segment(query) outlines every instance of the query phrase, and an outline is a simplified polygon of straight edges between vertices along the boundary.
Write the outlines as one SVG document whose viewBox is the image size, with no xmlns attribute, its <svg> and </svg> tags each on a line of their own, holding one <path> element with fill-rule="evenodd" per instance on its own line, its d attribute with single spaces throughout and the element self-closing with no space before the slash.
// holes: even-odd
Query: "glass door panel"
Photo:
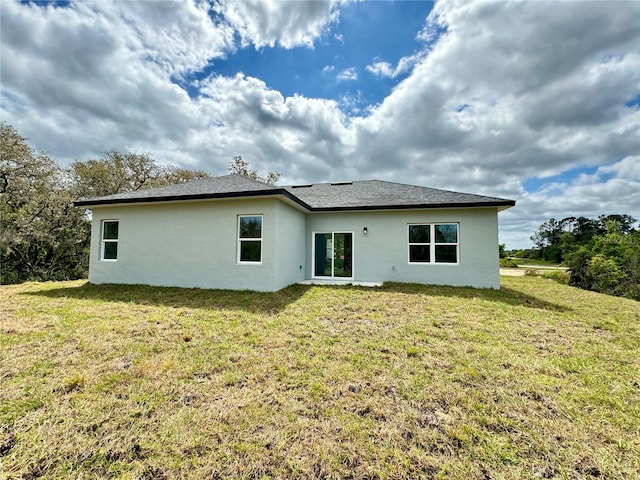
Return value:
<svg viewBox="0 0 640 480">
<path fill-rule="evenodd" d="M 352 277 L 352 233 L 334 233 L 334 251 L 333 256 L 334 260 L 333 277 Z"/>
<path fill-rule="evenodd" d="M 332 233 L 316 233 L 314 241 L 315 245 L 314 272 L 314 276 L 325 276 L 330 277 L 332 269 L 332 254 L 333 248 Z"/>
</svg>

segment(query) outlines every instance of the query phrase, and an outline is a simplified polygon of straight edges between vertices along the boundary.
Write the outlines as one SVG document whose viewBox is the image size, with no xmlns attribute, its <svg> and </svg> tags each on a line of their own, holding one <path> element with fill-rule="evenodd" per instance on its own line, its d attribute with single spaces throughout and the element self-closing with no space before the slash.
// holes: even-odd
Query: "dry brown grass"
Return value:
<svg viewBox="0 0 640 480">
<path fill-rule="evenodd" d="M 0 478 L 278 478 L 640 478 L 640 307 L 639 303 L 578 290 L 540 278 L 504 278 L 502 291 L 395 284 L 376 289 L 294 286 L 274 294 L 116 286 L 95 286 L 79 282 L 28 284 L 0 288 Z"/>
</svg>

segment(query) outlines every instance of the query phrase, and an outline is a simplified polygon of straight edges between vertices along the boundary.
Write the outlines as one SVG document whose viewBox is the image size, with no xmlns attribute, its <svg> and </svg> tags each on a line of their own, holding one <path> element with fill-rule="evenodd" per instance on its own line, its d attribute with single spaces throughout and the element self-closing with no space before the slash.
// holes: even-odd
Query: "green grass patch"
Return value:
<svg viewBox="0 0 640 480">
<path fill-rule="evenodd" d="M 584 291 L 538 277 L 503 277 L 501 291 L 388 283 L 381 288 L 293 286 L 276 293 L 240 292 L 89 284 L 82 282 L 36 283 L 0 287 L 0 472 L 4 478 L 240 478 L 338 478 L 503 478 L 639 478 L 640 463 L 640 303 Z"/>
</svg>

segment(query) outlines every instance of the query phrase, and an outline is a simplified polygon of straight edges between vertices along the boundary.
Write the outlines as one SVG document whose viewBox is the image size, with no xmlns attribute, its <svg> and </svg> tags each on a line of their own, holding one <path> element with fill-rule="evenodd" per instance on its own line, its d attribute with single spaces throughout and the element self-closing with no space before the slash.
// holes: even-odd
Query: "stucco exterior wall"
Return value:
<svg viewBox="0 0 640 480">
<path fill-rule="evenodd" d="M 276 202 L 276 219 L 277 225 L 276 229 L 275 254 L 275 283 L 280 289 L 288 285 L 299 282 L 305 279 L 305 248 L 306 214 L 282 202 Z"/>
<path fill-rule="evenodd" d="M 313 232 L 353 232 L 353 282 L 377 282 L 392 281 L 463 286 L 499 288 L 498 231 L 496 208 L 483 208 L 354 212 L 305 213 L 277 198 L 216 200 L 94 207 L 89 278 L 92 283 L 115 283 L 189 287 L 275 291 L 302 280 L 313 278 Z M 408 227 L 410 223 L 459 223 L 459 264 L 408 264 Z M 262 263 L 258 264 L 238 264 L 238 215 L 263 215 Z M 101 261 L 101 225 L 103 220 L 119 220 L 118 261 Z"/>
<path fill-rule="evenodd" d="M 338 212 L 309 214 L 307 218 L 306 249 L 306 261 L 307 279 L 312 278 L 312 232 L 333 231 L 353 232 L 353 280 L 357 282 L 378 282 L 391 281 L 487 288 L 500 288 L 499 271 L 497 209 L 492 207 L 471 209 L 406 210 L 371 212 Z M 459 264 L 408 264 L 408 225 L 412 223 L 459 223 Z M 362 233 L 365 226 L 368 231 L 367 235 Z"/>
<path fill-rule="evenodd" d="M 117 283 L 168 286 L 274 291 L 302 279 L 304 273 L 298 267 L 303 261 L 304 214 L 276 199 L 263 199 L 214 200 L 195 202 L 179 202 L 136 205 L 95 207 L 93 213 L 89 281 L 93 283 Z M 262 262 L 258 264 L 242 264 L 237 262 L 237 240 L 238 215 L 263 214 Z M 101 225 L 103 220 L 119 220 L 118 261 L 100 260 L 101 242 Z"/>
</svg>

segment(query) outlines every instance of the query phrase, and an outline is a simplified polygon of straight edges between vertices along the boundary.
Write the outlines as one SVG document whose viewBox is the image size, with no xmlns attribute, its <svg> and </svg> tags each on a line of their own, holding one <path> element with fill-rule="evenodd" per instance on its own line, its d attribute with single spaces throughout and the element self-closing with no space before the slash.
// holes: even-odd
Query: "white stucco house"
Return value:
<svg viewBox="0 0 640 480">
<path fill-rule="evenodd" d="M 448 285 L 499 288 L 498 229 L 497 212 L 516 205 L 513 200 L 503 199 L 374 180 L 281 187 L 268 185 L 234 174 L 175 185 L 76 201 L 75 205 L 93 210 L 89 281 L 96 284 L 107 283 L 275 291 L 297 282 L 358 283 L 364 284 L 390 281 Z"/>
</svg>

